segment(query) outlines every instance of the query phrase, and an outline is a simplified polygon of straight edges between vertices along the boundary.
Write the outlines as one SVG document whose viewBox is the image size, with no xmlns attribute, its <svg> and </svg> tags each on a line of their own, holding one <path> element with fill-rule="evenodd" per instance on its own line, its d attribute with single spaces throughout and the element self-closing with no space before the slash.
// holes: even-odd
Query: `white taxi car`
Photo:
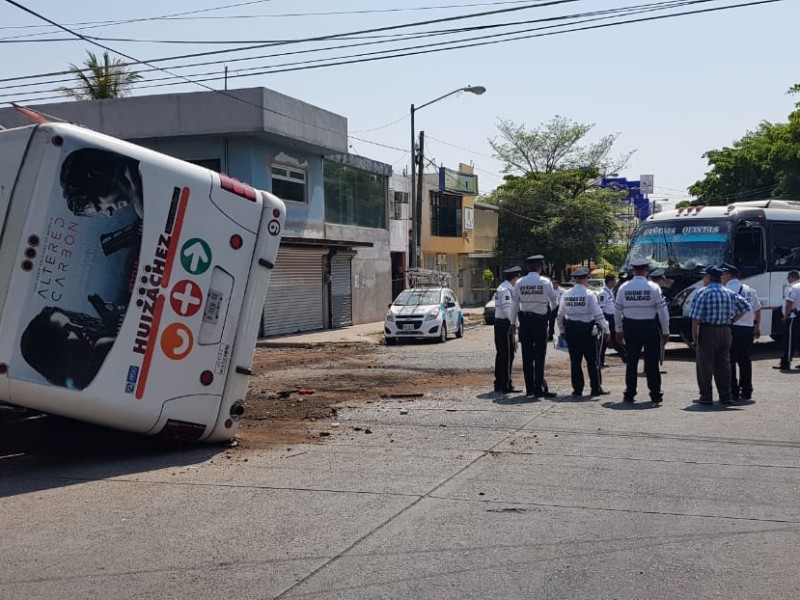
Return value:
<svg viewBox="0 0 800 600">
<path fill-rule="evenodd" d="M 464 327 L 463 313 L 454 293 L 451 289 L 444 287 L 423 287 L 403 290 L 389 307 L 384 321 L 384 333 L 386 345 L 390 345 L 402 339 L 435 339 L 444 343 L 451 332 L 458 338 L 463 337 Z"/>
</svg>

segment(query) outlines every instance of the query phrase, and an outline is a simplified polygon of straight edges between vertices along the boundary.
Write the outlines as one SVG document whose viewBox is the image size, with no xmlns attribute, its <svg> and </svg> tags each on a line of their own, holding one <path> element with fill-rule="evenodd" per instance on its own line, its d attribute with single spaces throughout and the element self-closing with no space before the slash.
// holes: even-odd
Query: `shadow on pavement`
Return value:
<svg viewBox="0 0 800 600">
<path fill-rule="evenodd" d="M 657 403 L 655 404 L 645 400 L 633 403 L 619 402 L 605 402 L 600 406 L 615 410 L 643 410 L 656 409 L 660 407 L 662 403 Z"/>
<path fill-rule="evenodd" d="M 168 467 L 192 465 L 203 462 L 225 450 L 229 445 L 210 445 L 158 439 L 97 426 L 64 418 L 33 413 L 3 415 L 0 419 L 0 498 L 135 473 L 145 472 Z"/>
</svg>

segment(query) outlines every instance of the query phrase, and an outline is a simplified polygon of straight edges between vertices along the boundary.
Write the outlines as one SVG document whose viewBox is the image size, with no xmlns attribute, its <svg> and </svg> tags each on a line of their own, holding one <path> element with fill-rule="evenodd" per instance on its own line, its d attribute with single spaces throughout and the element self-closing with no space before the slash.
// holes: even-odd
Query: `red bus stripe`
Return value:
<svg viewBox="0 0 800 600">
<path fill-rule="evenodd" d="M 159 295 L 156 301 L 153 318 L 152 326 L 148 342 L 147 350 L 145 354 L 135 395 L 138 400 L 143 397 L 151 363 L 157 342 L 159 327 L 165 301 L 165 295 Z"/>
<path fill-rule="evenodd" d="M 189 188 L 185 187 L 182 189 L 170 244 L 167 262 L 162 279 L 162 288 L 167 288 L 169 283 L 173 264 L 178 250 L 178 245 L 189 197 L 190 192 Z"/>
<path fill-rule="evenodd" d="M 143 397 L 153 356 L 155 352 L 160 326 L 160 322 L 165 302 L 165 295 L 161 292 L 156 301 L 150 335 L 148 339 L 147 349 L 143 361 L 140 375 L 136 390 L 135 396 L 138 400 Z M 167 288 L 172 269 L 178 249 L 179 240 L 190 192 L 189 188 L 183 187 L 181 193 L 178 209 L 176 215 L 162 282 L 162 287 Z"/>
</svg>

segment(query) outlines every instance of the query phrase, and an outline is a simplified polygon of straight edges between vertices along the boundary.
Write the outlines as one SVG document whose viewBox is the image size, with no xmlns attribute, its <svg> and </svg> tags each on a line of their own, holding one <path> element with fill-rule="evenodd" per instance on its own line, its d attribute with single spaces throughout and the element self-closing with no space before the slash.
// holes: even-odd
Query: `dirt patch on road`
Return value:
<svg viewBox="0 0 800 600">
<path fill-rule="evenodd" d="M 466 371 L 451 369 L 398 369 L 381 365 L 378 358 L 383 348 L 369 345 L 355 345 L 317 348 L 259 348 L 256 352 L 245 413 L 237 439 L 243 447 L 257 447 L 267 445 L 319 441 L 324 438 L 337 417 L 337 405 L 356 406 L 384 401 L 413 402 L 416 397 L 435 391 L 470 388 L 491 390 L 493 375 L 491 366 Z M 560 369 L 548 371 L 548 378 L 568 378 L 568 374 Z"/>
</svg>

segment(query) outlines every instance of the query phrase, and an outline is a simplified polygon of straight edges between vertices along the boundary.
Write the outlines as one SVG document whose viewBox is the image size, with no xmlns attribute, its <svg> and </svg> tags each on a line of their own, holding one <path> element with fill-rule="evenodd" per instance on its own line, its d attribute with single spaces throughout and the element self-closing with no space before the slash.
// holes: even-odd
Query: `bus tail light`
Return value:
<svg viewBox="0 0 800 600">
<path fill-rule="evenodd" d="M 256 193 L 254 188 L 247 184 L 241 182 L 236 179 L 224 174 L 219 173 L 221 185 L 221 187 L 225 190 L 253 202 L 256 202 Z"/>
</svg>

